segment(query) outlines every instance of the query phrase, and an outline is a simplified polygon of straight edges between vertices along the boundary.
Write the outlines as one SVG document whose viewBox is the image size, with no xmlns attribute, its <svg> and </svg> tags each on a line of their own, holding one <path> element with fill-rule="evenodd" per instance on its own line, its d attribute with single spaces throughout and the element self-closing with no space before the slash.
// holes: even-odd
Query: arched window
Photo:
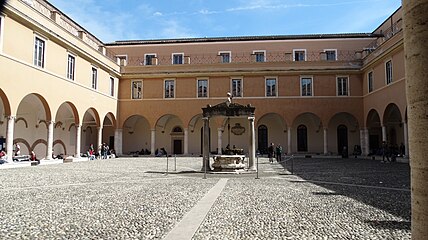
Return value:
<svg viewBox="0 0 428 240">
<path fill-rule="evenodd" d="M 183 131 L 181 127 L 177 126 L 173 128 L 172 132 L 175 133 L 182 133 Z"/>
</svg>

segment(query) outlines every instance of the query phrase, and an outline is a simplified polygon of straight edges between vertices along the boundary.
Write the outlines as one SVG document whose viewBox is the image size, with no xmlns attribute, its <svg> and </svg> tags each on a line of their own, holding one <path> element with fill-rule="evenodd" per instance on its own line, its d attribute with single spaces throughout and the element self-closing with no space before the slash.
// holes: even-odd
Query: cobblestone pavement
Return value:
<svg viewBox="0 0 428 240">
<path fill-rule="evenodd" d="M 0 239 L 162 239 L 186 215 L 221 178 L 228 178 L 227 184 L 191 239 L 410 239 L 410 181 L 408 164 L 382 164 L 377 161 L 358 159 L 298 159 L 281 164 L 270 164 L 266 158 L 259 158 L 259 179 L 255 179 L 256 174 L 207 174 L 205 180 L 201 168 L 201 158 L 177 158 L 176 172 L 173 159 L 169 158 L 169 174 L 165 174 L 166 158 L 119 158 L 110 160 L 101 160 L 0 170 L 0 193 L 1 199 L 0 220 Z"/>
</svg>

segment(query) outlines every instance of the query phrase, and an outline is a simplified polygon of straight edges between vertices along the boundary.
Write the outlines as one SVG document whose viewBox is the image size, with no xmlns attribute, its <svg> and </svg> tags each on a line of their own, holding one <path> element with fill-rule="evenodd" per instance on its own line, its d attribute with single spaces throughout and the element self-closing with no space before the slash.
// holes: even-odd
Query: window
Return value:
<svg viewBox="0 0 428 240">
<path fill-rule="evenodd" d="M 199 79 L 201 80 L 197 80 L 198 98 L 204 98 L 208 97 L 208 80 L 204 79 Z"/>
<path fill-rule="evenodd" d="M 232 96 L 235 97 L 242 97 L 242 79 L 233 79 L 231 80 L 232 86 Z"/>
<path fill-rule="evenodd" d="M 144 58 L 145 60 L 144 65 L 157 65 L 156 62 L 156 54 L 145 54 L 145 58 Z"/>
<path fill-rule="evenodd" d="M 325 56 L 327 61 L 336 61 L 337 59 L 337 50 L 335 49 L 326 49 L 325 52 Z"/>
<path fill-rule="evenodd" d="M 132 84 L 132 99 L 142 99 L 142 81 L 133 81 Z"/>
<path fill-rule="evenodd" d="M 393 77 L 392 60 L 388 60 L 390 61 L 387 61 L 385 65 L 386 73 L 386 84 L 388 84 L 392 83 Z"/>
<path fill-rule="evenodd" d="M 76 80 L 74 79 L 75 77 L 75 57 L 72 55 L 68 54 L 67 67 L 67 78 L 71 80 Z"/>
<path fill-rule="evenodd" d="M 231 61 L 231 52 L 219 52 L 220 59 L 221 63 L 230 63 Z"/>
<path fill-rule="evenodd" d="M 293 60 L 296 61 L 306 61 L 306 50 L 302 49 L 304 50 L 293 50 Z"/>
<path fill-rule="evenodd" d="M 35 38 L 34 49 L 34 65 L 39 67 L 44 68 L 45 54 L 45 41 L 40 38 L 36 36 Z"/>
<path fill-rule="evenodd" d="M 265 51 L 263 50 L 256 50 L 258 51 L 254 51 L 253 54 L 255 57 L 255 61 L 258 62 L 265 62 L 266 60 L 265 55 Z"/>
<path fill-rule="evenodd" d="M 121 66 L 127 66 L 127 57 L 128 59 L 127 55 L 116 55 L 117 61 L 118 61 L 117 63 Z"/>
<path fill-rule="evenodd" d="M 172 55 L 172 64 L 183 64 L 184 62 L 184 54 L 182 53 L 175 53 L 173 54 Z"/>
<path fill-rule="evenodd" d="M 312 96 L 312 77 L 301 77 L 301 96 Z"/>
<path fill-rule="evenodd" d="M 175 94 L 174 93 L 174 85 L 175 81 L 173 80 L 165 80 L 165 98 L 174 98 Z"/>
<path fill-rule="evenodd" d="M 267 78 L 265 79 L 266 85 L 266 97 L 278 96 L 277 95 L 277 79 L 275 78 Z"/>
<path fill-rule="evenodd" d="M 337 77 L 337 95 L 340 96 L 348 96 L 348 91 L 348 77 Z"/>
<path fill-rule="evenodd" d="M 93 89 L 97 89 L 97 68 L 93 67 L 92 68 L 92 87 Z"/>
<path fill-rule="evenodd" d="M 110 96 L 114 96 L 115 84 L 115 79 L 112 77 L 110 77 Z"/>
<path fill-rule="evenodd" d="M 369 93 L 373 91 L 373 72 L 371 72 L 373 71 L 369 72 L 367 76 L 368 82 L 368 91 Z"/>
</svg>

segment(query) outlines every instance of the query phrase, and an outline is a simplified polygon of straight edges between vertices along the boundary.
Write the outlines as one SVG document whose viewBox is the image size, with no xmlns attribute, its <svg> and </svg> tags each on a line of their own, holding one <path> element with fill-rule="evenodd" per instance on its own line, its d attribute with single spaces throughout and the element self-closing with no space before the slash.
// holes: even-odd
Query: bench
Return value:
<svg viewBox="0 0 428 240">
<path fill-rule="evenodd" d="M 30 156 L 28 155 L 20 155 L 18 156 L 13 156 L 13 161 L 20 161 L 18 162 L 25 161 L 30 161 Z"/>
</svg>

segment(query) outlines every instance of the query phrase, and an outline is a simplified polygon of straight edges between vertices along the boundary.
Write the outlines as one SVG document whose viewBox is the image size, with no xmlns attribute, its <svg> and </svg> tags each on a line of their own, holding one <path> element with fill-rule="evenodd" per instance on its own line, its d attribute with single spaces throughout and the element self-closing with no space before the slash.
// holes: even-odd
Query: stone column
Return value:
<svg viewBox="0 0 428 240">
<path fill-rule="evenodd" d="M 368 156 L 370 152 L 370 148 L 369 135 L 369 131 L 366 127 L 364 130 L 364 132 L 365 150 L 363 152 L 365 156 Z"/>
<path fill-rule="evenodd" d="M 326 128 L 323 129 L 324 143 L 324 155 L 327 155 L 328 153 L 328 129 Z"/>
<path fill-rule="evenodd" d="M 204 117 L 203 120 L 203 159 L 202 168 L 201 170 L 203 171 L 208 170 L 206 171 L 210 170 L 209 161 L 209 148 L 210 150 L 209 141 L 209 119 L 208 117 Z"/>
<path fill-rule="evenodd" d="M 218 128 L 218 149 L 217 153 L 221 155 L 222 153 L 222 130 L 223 130 L 222 128 Z"/>
<path fill-rule="evenodd" d="M 81 148 L 81 125 L 75 125 L 76 131 L 76 141 L 75 152 L 75 156 L 76 158 L 80 158 Z"/>
<path fill-rule="evenodd" d="M 98 128 L 97 137 L 97 149 L 99 150 L 97 150 L 100 157 L 101 159 L 101 151 L 102 139 L 102 135 L 103 127 L 98 127 L 97 130 Z"/>
<path fill-rule="evenodd" d="M 155 156 L 155 147 L 156 135 L 156 131 L 155 129 L 151 129 L 151 155 L 154 156 Z"/>
<path fill-rule="evenodd" d="M 184 131 L 184 155 L 188 155 L 189 153 L 188 149 L 189 145 L 188 129 L 189 128 L 185 128 Z"/>
<path fill-rule="evenodd" d="M 290 155 L 291 155 L 292 151 L 291 152 L 292 140 L 291 134 L 292 128 L 290 127 L 288 127 L 287 134 L 287 139 L 288 143 L 287 141 L 288 146 L 287 147 L 287 154 Z"/>
<path fill-rule="evenodd" d="M 428 161 L 426 155 L 426 151 L 428 147 L 428 113 L 428 71 L 425 70 L 428 65 L 428 49 L 426 43 L 428 36 L 428 30 L 427 26 L 428 18 L 428 0 L 402 0 L 403 10 L 405 66 L 406 92 L 408 107 L 408 120 L 409 150 L 411 173 L 411 195 L 412 209 L 411 229 L 412 239 L 426 239 L 428 232 L 427 224 L 428 220 Z"/>
<path fill-rule="evenodd" d="M 47 121 L 48 127 L 47 145 L 47 151 L 46 158 L 47 160 L 51 160 L 52 159 L 53 147 L 53 137 L 54 123 L 53 121 L 49 121 L 48 123 Z"/>
<path fill-rule="evenodd" d="M 16 117 L 14 116 L 8 116 L 7 119 L 7 125 L 6 142 L 7 160 L 10 163 L 14 162 L 13 161 L 13 154 L 14 156 L 13 148 L 14 130 L 14 126 Z"/>
<path fill-rule="evenodd" d="M 248 117 L 249 123 L 250 132 L 249 141 L 249 170 L 256 170 L 255 161 L 256 157 L 255 152 L 255 126 L 254 122 L 255 118 L 253 117 Z"/>
<path fill-rule="evenodd" d="M 115 148 L 116 156 L 124 155 L 123 154 L 122 146 L 123 144 L 123 129 L 115 129 L 114 148 Z"/>
<path fill-rule="evenodd" d="M 409 151 L 408 136 L 408 127 L 407 122 L 403 122 L 404 139 L 405 152 L 405 156 L 408 157 Z"/>
<path fill-rule="evenodd" d="M 368 155 L 366 134 L 367 129 L 360 129 L 360 140 L 361 152 L 363 156 L 367 156 Z"/>
<path fill-rule="evenodd" d="M 387 141 L 387 130 L 386 126 L 382 125 L 382 141 L 388 142 Z"/>
</svg>

